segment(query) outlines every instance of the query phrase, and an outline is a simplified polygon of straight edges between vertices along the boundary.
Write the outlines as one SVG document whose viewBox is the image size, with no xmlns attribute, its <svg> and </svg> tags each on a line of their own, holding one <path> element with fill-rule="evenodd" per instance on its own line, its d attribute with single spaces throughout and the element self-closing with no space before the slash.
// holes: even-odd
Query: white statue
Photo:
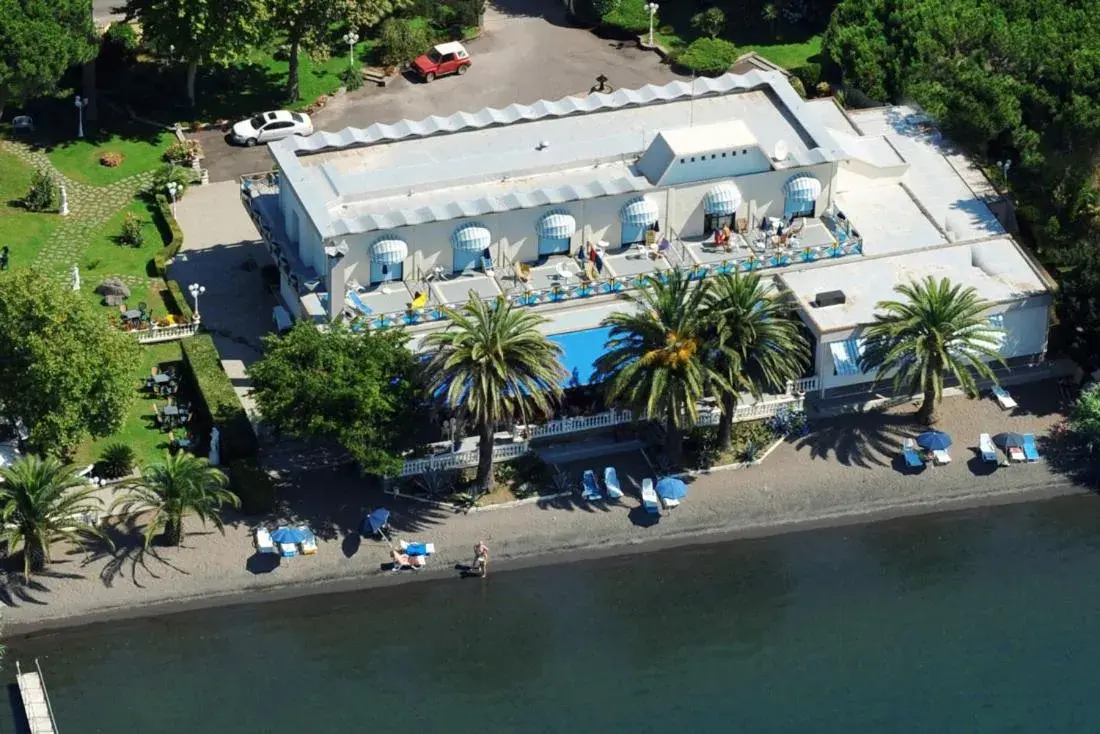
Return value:
<svg viewBox="0 0 1100 734">
<path fill-rule="evenodd" d="M 211 465 L 217 466 L 220 462 L 220 431 L 216 426 L 212 428 L 210 438 L 210 446 L 208 456 L 208 460 Z"/>
<path fill-rule="evenodd" d="M 80 275 L 78 266 L 74 264 L 72 267 L 70 275 L 71 280 L 72 290 L 76 291 L 80 290 Z"/>
<path fill-rule="evenodd" d="M 63 182 L 60 186 L 60 203 L 59 214 L 66 217 L 69 213 L 67 190 Z"/>
</svg>

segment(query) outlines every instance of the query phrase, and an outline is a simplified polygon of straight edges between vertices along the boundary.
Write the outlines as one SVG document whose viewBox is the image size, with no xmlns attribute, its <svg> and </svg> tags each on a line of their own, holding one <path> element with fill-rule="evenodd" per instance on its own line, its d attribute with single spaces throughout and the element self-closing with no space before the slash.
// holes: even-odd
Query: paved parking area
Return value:
<svg viewBox="0 0 1100 734">
<path fill-rule="evenodd" d="M 445 77 L 428 85 L 402 76 L 385 88 L 368 87 L 334 100 L 314 117 L 316 130 L 338 130 L 348 126 L 365 127 L 376 122 L 387 123 L 481 109 L 589 93 L 598 75 L 605 74 L 614 88 L 634 88 L 650 83 L 666 83 L 678 77 L 655 54 L 604 39 L 567 24 L 563 4 L 558 0 L 496 0 L 487 7 L 482 36 L 467 44 L 474 61 L 470 72 L 462 77 Z M 214 182 L 270 168 L 270 159 L 264 146 L 250 149 L 227 145 L 221 132 L 211 131 L 197 134 L 207 155 L 206 165 Z"/>
</svg>

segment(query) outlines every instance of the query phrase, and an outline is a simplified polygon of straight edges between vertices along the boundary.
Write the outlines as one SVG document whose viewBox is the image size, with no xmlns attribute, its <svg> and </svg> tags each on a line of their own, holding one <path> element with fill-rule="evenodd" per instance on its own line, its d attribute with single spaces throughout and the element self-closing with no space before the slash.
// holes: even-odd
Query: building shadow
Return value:
<svg viewBox="0 0 1100 734">
<path fill-rule="evenodd" d="M 559 0 L 490 0 L 488 6 L 498 13 L 507 17 L 524 17 L 541 18 L 553 25 L 565 27 L 577 27 L 569 19 L 568 10 L 565 4 Z M 577 4 L 587 0 L 576 0 Z"/>
</svg>

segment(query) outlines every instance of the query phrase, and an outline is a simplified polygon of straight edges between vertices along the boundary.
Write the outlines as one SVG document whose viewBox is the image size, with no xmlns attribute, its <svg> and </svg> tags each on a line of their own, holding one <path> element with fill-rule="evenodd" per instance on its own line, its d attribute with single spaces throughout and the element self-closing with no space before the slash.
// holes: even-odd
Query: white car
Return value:
<svg viewBox="0 0 1100 734">
<path fill-rule="evenodd" d="M 266 143 L 296 135 L 306 136 L 313 134 L 313 126 L 310 117 L 302 113 L 281 110 L 261 113 L 249 119 L 241 121 L 233 125 L 231 135 L 233 142 L 251 147 L 259 143 Z"/>
</svg>

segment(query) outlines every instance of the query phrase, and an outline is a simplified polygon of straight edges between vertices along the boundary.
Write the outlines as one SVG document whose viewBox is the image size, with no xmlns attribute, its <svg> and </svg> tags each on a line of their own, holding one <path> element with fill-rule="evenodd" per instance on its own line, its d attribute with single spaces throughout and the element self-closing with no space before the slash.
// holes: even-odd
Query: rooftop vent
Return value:
<svg viewBox="0 0 1100 734">
<path fill-rule="evenodd" d="M 789 148 L 787 144 L 784 140 L 778 140 L 775 144 L 773 149 L 772 156 L 773 160 L 780 162 L 786 160 L 789 154 Z"/>
<path fill-rule="evenodd" d="M 538 143 L 535 149 L 541 151 L 550 147 L 550 142 L 543 140 Z"/>
<path fill-rule="evenodd" d="M 841 305 L 846 303 L 846 297 L 843 291 L 837 290 L 823 292 L 817 293 L 815 297 L 815 305 L 818 307 L 824 307 L 836 305 Z"/>
</svg>

